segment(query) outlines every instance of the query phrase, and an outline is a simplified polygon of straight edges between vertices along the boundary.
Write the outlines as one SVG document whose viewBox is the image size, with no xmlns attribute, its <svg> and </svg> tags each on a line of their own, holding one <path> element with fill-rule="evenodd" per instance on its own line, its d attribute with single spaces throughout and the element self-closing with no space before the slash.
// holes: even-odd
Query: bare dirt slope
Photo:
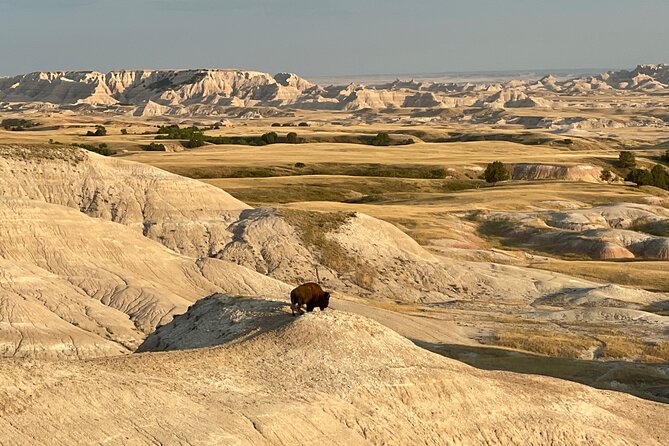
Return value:
<svg viewBox="0 0 669 446">
<path fill-rule="evenodd" d="M 22 145 L 0 145 L 0 194 L 5 197 L 36 200 L 75 208 L 90 216 L 124 224 L 182 253 L 195 256 L 202 252 L 208 252 L 212 243 L 228 239 L 227 227 L 238 218 L 239 214 L 249 206 L 214 187 L 143 165 L 100 156 L 88 151 L 67 146 Z"/>
<path fill-rule="evenodd" d="M 288 287 L 284 284 L 232 263 L 214 259 L 197 260 L 180 255 L 122 225 L 89 217 L 71 208 L 29 200 L 5 200 L 0 207 L 0 263 L 3 267 L 0 276 L 0 326 L 3 332 L 0 354 L 7 356 L 60 356 L 89 357 L 132 351 L 156 325 L 169 321 L 173 315 L 183 312 L 190 303 L 215 291 L 228 290 L 242 294 L 285 293 Z"/>
<path fill-rule="evenodd" d="M 395 226 L 360 213 L 311 213 L 291 210 L 251 209 L 221 190 L 147 166 L 106 158 L 68 147 L 2 146 L 0 153 L 0 189 L 5 199 L 0 205 L 2 237 L 0 255 L 14 275 L 5 272 L 2 315 L 8 331 L 2 353 L 11 356 L 63 356 L 88 357 L 130 351 L 142 341 L 144 336 L 198 299 L 217 291 L 247 295 L 285 296 L 291 284 L 317 279 L 316 271 L 325 286 L 340 293 L 382 301 L 392 301 L 480 311 L 522 314 L 549 320 L 569 309 L 577 320 L 587 304 L 602 307 L 597 320 L 614 321 L 629 316 L 627 309 L 638 311 L 632 320 L 644 331 L 667 325 L 666 317 L 646 313 L 646 306 L 667 300 L 663 294 L 607 286 L 559 274 L 482 262 L 452 261 L 430 253 Z M 27 285 L 30 280 L 41 284 L 39 288 Z"/>
<path fill-rule="evenodd" d="M 378 324 L 361 317 L 330 310 L 295 318 L 271 302 L 235 302 L 223 297 L 211 297 L 190 310 L 206 325 L 235 315 L 242 325 L 256 307 L 266 314 L 260 330 L 217 347 L 72 362 L 0 362 L 1 444 L 171 444 L 307 445 L 312 444 L 341 445 L 361 444 L 391 445 L 430 444 L 574 444 L 661 445 L 666 435 L 667 406 L 548 378 L 501 373 L 484 372 L 428 352 Z M 199 314 L 197 306 L 208 306 L 208 311 Z"/>
</svg>

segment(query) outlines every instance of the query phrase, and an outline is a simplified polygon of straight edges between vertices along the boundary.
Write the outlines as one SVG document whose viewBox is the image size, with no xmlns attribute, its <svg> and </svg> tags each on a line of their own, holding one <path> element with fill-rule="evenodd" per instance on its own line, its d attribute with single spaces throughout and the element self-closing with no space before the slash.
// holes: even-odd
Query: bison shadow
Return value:
<svg viewBox="0 0 669 446">
<path fill-rule="evenodd" d="M 153 351 L 169 351 L 210 347 L 223 344 L 240 339 L 249 339 L 263 333 L 281 328 L 295 320 L 290 314 L 290 301 L 280 301 L 249 297 L 234 297 L 222 294 L 215 294 L 197 301 L 185 313 L 174 316 L 172 321 L 155 329 L 142 343 L 137 349 L 137 353 Z"/>
</svg>

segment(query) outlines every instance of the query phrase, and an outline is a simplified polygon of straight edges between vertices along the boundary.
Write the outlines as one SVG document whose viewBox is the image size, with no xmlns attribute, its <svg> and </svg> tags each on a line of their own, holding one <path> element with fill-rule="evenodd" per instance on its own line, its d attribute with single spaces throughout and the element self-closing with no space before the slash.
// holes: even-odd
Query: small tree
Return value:
<svg viewBox="0 0 669 446">
<path fill-rule="evenodd" d="M 160 151 L 165 152 L 166 148 L 164 144 L 160 144 L 152 142 L 147 146 L 143 146 L 143 150 L 148 151 Z"/>
<path fill-rule="evenodd" d="M 629 169 L 636 167 L 636 161 L 634 153 L 633 153 L 629 151 L 621 151 L 619 155 L 619 163 L 622 168 L 631 168 Z"/>
<path fill-rule="evenodd" d="M 509 173 L 505 165 L 500 161 L 495 161 L 487 165 L 483 175 L 487 183 L 496 183 L 502 181 L 508 180 L 510 177 Z"/>
<path fill-rule="evenodd" d="M 189 140 L 184 145 L 188 148 L 195 148 L 203 146 L 205 144 L 203 135 L 200 133 L 193 133 Z"/>
<path fill-rule="evenodd" d="M 266 144 L 273 144 L 277 142 L 278 136 L 276 132 L 268 132 L 270 133 L 266 133 L 261 136 L 261 140 Z"/>
<path fill-rule="evenodd" d="M 666 190 L 669 189 L 669 175 L 665 169 L 660 165 L 655 165 L 651 170 L 651 174 L 653 178 L 653 185 Z"/>
<path fill-rule="evenodd" d="M 294 132 L 289 132 L 286 137 L 287 142 L 291 144 L 295 144 L 298 142 L 298 138 L 296 133 Z"/>
<path fill-rule="evenodd" d="M 639 186 L 648 185 L 652 185 L 654 182 L 653 176 L 647 169 L 633 168 L 625 178 L 628 181 L 636 183 Z"/>
<path fill-rule="evenodd" d="M 104 136 L 108 133 L 105 127 L 101 125 L 96 125 L 96 129 L 95 132 L 89 131 L 86 134 L 86 136 Z"/>
<path fill-rule="evenodd" d="M 384 132 L 380 132 L 374 137 L 372 141 L 372 145 L 377 146 L 386 146 L 390 145 L 391 140 L 389 134 Z"/>
<path fill-rule="evenodd" d="M 612 180 L 613 176 L 612 172 L 608 169 L 603 169 L 600 175 L 600 179 L 608 183 L 609 182 Z"/>
</svg>

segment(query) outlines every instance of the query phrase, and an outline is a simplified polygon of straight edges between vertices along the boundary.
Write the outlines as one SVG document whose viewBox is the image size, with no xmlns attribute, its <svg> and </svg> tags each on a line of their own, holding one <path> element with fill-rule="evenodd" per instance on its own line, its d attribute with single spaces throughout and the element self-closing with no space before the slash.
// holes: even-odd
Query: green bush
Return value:
<svg viewBox="0 0 669 446">
<path fill-rule="evenodd" d="M 126 128 L 122 128 L 124 129 L 121 129 L 121 134 L 124 135 L 128 135 L 128 130 Z"/>
<path fill-rule="evenodd" d="M 200 147 L 205 145 L 204 136 L 200 133 L 193 133 L 189 140 L 183 145 L 187 148 L 195 148 Z"/>
<path fill-rule="evenodd" d="M 5 130 L 16 131 L 20 131 L 34 127 L 40 125 L 33 121 L 24 119 L 12 118 L 6 118 L 1 121 L 0 124 Z"/>
<path fill-rule="evenodd" d="M 635 168 L 630 171 L 626 177 L 626 181 L 630 181 L 635 183 L 639 186 L 648 185 L 653 185 L 654 181 L 653 176 L 647 169 Z"/>
<path fill-rule="evenodd" d="M 261 136 L 261 140 L 266 144 L 273 144 L 277 142 L 278 136 L 276 132 L 268 132 L 270 133 L 266 133 Z"/>
<path fill-rule="evenodd" d="M 629 151 L 621 151 L 619 155 L 619 163 L 622 168 L 634 168 L 636 165 L 636 161 L 634 153 L 633 153 Z"/>
<path fill-rule="evenodd" d="M 301 162 L 298 162 L 294 164 L 294 167 L 297 168 L 303 168 L 307 166 L 305 164 Z"/>
<path fill-rule="evenodd" d="M 651 174 L 653 178 L 653 185 L 666 190 L 669 189 L 669 175 L 663 166 L 659 165 L 655 165 L 651 170 Z"/>
<path fill-rule="evenodd" d="M 273 124 L 272 122 L 271 127 L 281 127 L 281 124 L 276 122 L 274 123 Z"/>
<path fill-rule="evenodd" d="M 103 136 L 107 135 L 107 131 L 105 127 L 101 125 L 96 125 L 96 129 L 95 132 L 91 131 L 86 132 L 86 136 Z"/>
<path fill-rule="evenodd" d="M 145 151 L 160 151 L 165 152 L 166 148 L 164 144 L 152 143 L 148 145 L 143 146 L 142 149 Z"/>
<path fill-rule="evenodd" d="M 298 125 L 298 126 L 303 127 L 307 127 L 310 125 L 306 122 L 300 122 Z"/>
<path fill-rule="evenodd" d="M 664 154 L 663 159 L 667 162 L 669 162 L 669 150 L 666 150 Z"/>
<path fill-rule="evenodd" d="M 199 134 L 201 137 L 203 130 L 195 126 L 183 128 L 181 128 L 177 125 L 171 125 L 167 126 L 163 126 L 159 127 L 158 134 L 155 139 L 183 139 L 190 140 L 194 135 Z"/>
<path fill-rule="evenodd" d="M 296 144 L 298 141 L 298 137 L 296 133 L 294 132 L 289 132 L 286 137 L 287 142 L 291 144 Z"/>
<path fill-rule="evenodd" d="M 510 177 L 509 172 L 504 164 L 500 161 L 495 161 L 488 164 L 483 176 L 487 183 L 496 183 L 502 181 L 508 180 Z"/>
</svg>

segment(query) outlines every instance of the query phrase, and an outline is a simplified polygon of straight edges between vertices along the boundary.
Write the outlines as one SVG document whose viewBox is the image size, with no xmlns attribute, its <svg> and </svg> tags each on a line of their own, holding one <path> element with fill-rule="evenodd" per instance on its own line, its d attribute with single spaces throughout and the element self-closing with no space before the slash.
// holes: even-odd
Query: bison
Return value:
<svg viewBox="0 0 669 446">
<path fill-rule="evenodd" d="M 307 312 L 311 312 L 315 307 L 319 307 L 321 311 L 325 310 L 329 305 L 330 293 L 325 291 L 316 283 L 311 282 L 303 284 L 292 290 L 290 294 L 292 315 L 295 316 L 295 313 L 304 314 L 301 306 L 306 305 Z"/>
</svg>

